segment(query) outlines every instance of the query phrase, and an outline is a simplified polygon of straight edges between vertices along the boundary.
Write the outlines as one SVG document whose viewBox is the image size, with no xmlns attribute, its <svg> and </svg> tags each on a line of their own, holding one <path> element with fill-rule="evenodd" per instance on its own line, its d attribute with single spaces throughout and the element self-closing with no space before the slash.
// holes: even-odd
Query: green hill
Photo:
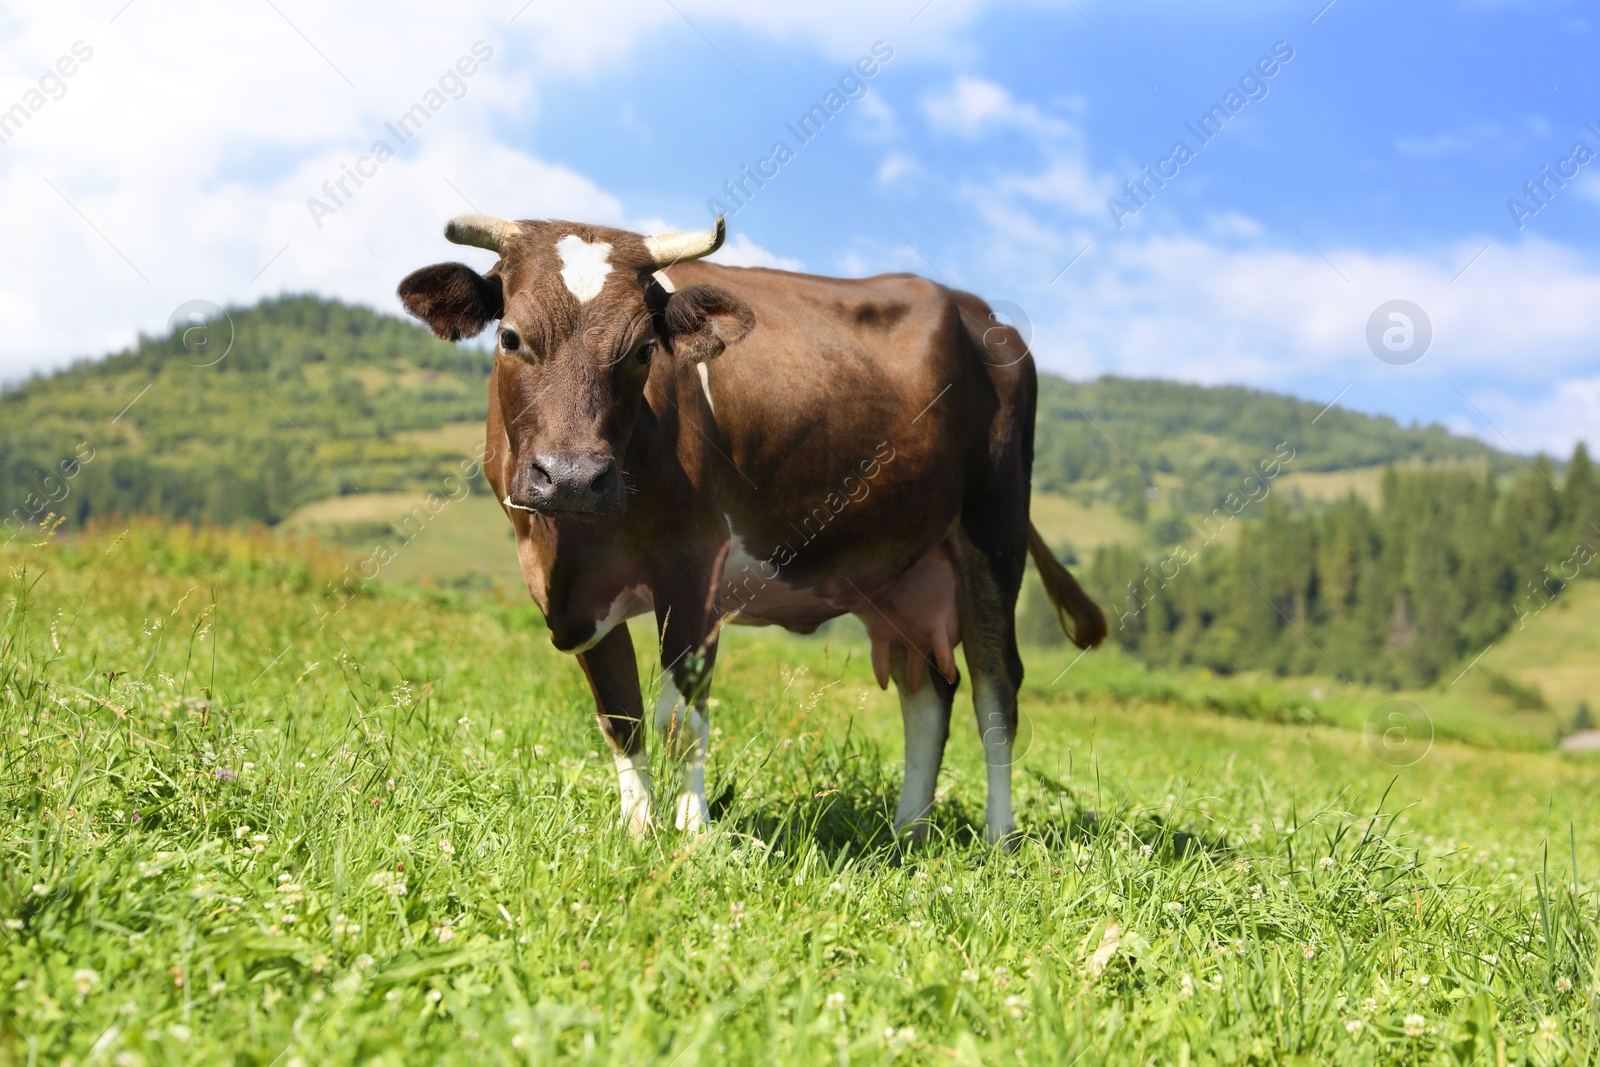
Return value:
<svg viewBox="0 0 1600 1067">
<path fill-rule="evenodd" d="M 440 342 L 410 321 L 313 296 L 285 296 L 228 311 L 228 321 L 211 325 L 208 352 L 179 333 L 142 339 L 134 348 L 0 391 L 0 493 L 11 532 L 54 511 L 75 525 L 97 516 L 143 512 L 182 519 L 280 524 L 308 505 L 338 497 L 415 494 L 436 488 L 475 443 L 486 405 L 487 352 Z M 1285 442 L 1294 455 L 1285 473 L 1344 471 L 1402 462 L 1487 465 L 1508 470 L 1510 461 L 1479 442 L 1450 435 L 1440 427 L 1414 428 L 1336 408 L 1319 415 L 1320 405 L 1251 390 L 1112 378 L 1081 384 L 1047 376 L 1040 390 L 1036 474 L 1038 489 L 1064 499 L 1041 507 L 1055 540 L 1080 548 L 1127 540 L 1170 542 L 1183 516 L 1209 512 Z"/>
</svg>

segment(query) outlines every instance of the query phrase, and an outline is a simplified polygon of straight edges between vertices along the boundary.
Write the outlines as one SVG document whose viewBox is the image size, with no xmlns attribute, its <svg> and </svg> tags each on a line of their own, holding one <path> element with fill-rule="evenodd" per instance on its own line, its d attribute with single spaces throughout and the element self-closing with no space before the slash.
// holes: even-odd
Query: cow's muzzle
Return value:
<svg viewBox="0 0 1600 1067">
<path fill-rule="evenodd" d="M 573 453 L 539 453 L 515 479 L 505 501 L 508 506 L 531 512 L 597 514 L 619 510 L 621 503 L 621 483 L 615 463 L 611 457 Z"/>
</svg>

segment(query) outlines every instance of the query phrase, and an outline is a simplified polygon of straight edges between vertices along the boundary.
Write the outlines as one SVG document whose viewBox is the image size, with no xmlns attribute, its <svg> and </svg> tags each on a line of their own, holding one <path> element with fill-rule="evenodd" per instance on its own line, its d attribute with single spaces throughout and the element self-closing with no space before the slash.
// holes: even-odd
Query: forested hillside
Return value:
<svg viewBox="0 0 1600 1067">
<path fill-rule="evenodd" d="M 1499 479 L 1462 470 L 1387 470 L 1377 508 L 1353 495 L 1326 508 L 1293 513 L 1275 496 L 1263 499 L 1259 521 L 1241 522 L 1235 544 L 1213 543 L 1216 522 L 1199 521 L 1181 542 L 1158 553 L 1119 545 L 1100 550 L 1089 573 L 1089 585 L 1108 610 L 1113 639 L 1154 664 L 1198 664 L 1222 671 L 1262 668 L 1281 673 L 1335 674 L 1350 681 L 1418 685 L 1436 682 L 1510 630 L 1529 624 L 1571 581 L 1595 576 L 1600 537 L 1600 484 L 1584 447 L 1579 445 L 1561 481 L 1545 460 L 1528 465 L 1503 488 Z M 1537 693 L 1521 697 L 1537 705 Z"/>
<path fill-rule="evenodd" d="M 342 494 L 408 488 L 438 479 L 459 465 L 459 449 L 426 434 L 451 421 L 482 418 L 490 357 L 484 351 L 450 345 L 396 318 L 310 296 L 274 298 L 209 325 L 203 344 L 194 334 L 142 339 L 135 348 L 0 392 L 0 497 L 10 532 L 53 511 L 75 525 L 95 516 L 138 513 L 225 523 L 277 523 L 305 503 Z"/>
<path fill-rule="evenodd" d="M 75 525 L 90 517 L 141 512 L 196 521 L 278 523 L 305 504 L 338 495 L 432 488 L 461 458 L 464 434 L 440 429 L 484 416 L 489 355 L 480 349 L 449 345 L 403 319 L 311 296 L 287 296 L 228 311 L 229 320 L 212 323 L 201 344 L 192 333 L 142 339 L 136 348 L 0 391 L 0 499 L 12 531 L 53 511 Z M 1035 482 L 1038 489 L 1112 504 L 1160 543 L 1177 539 L 1185 515 L 1207 512 L 1283 442 L 1295 452 L 1291 471 L 1332 470 L 1411 460 L 1466 462 L 1504 471 L 1510 462 L 1479 442 L 1334 408 L 1319 416 L 1320 405 L 1256 391 L 1112 378 L 1078 384 L 1047 376 L 1041 380 Z"/>
</svg>

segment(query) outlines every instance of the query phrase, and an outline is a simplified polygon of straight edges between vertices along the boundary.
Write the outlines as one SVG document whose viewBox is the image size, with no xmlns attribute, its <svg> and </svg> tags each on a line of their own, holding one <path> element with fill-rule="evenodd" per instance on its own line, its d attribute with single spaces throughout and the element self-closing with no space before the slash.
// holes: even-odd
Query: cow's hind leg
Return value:
<svg viewBox="0 0 1600 1067">
<path fill-rule="evenodd" d="M 929 826 L 928 817 L 933 806 L 938 776 L 949 732 L 951 710 L 956 684 L 948 681 L 931 664 L 923 671 L 920 687 L 913 693 L 909 685 L 905 646 L 897 643 L 890 652 L 890 669 L 900 700 L 904 732 L 905 768 L 902 789 L 894 820 L 894 828 L 916 840 L 926 838 Z"/>
<path fill-rule="evenodd" d="M 637 666 L 627 625 L 618 625 L 595 645 L 577 656 L 595 697 L 600 728 L 613 755 L 618 775 L 623 825 L 636 837 L 644 834 L 653 823 L 650 776 L 646 756 L 643 709 Z"/>
<path fill-rule="evenodd" d="M 962 530 L 954 539 L 962 583 L 961 632 L 963 648 L 971 677 L 975 715 L 984 750 L 987 776 L 986 838 L 993 843 L 1010 843 L 1014 834 L 1011 782 L 1018 720 L 1018 694 L 1023 674 L 1016 638 L 1015 607 L 1024 566 L 1025 535 L 1014 548 L 991 545 L 985 552 Z"/>
</svg>

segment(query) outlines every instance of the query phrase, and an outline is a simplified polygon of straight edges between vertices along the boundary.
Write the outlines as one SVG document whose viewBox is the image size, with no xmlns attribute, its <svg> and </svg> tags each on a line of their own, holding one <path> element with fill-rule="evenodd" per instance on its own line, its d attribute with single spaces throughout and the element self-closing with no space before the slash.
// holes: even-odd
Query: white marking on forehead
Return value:
<svg viewBox="0 0 1600 1067">
<path fill-rule="evenodd" d="M 613 246 L 604 242 L 589 243 L 572 233 L 556 241 L 555 247 L 563 263 L 561 277 L 569 290 L 582 304 L 600 294 L 606 277 L 613 270 L 608 259 Z"/>
</svg>

